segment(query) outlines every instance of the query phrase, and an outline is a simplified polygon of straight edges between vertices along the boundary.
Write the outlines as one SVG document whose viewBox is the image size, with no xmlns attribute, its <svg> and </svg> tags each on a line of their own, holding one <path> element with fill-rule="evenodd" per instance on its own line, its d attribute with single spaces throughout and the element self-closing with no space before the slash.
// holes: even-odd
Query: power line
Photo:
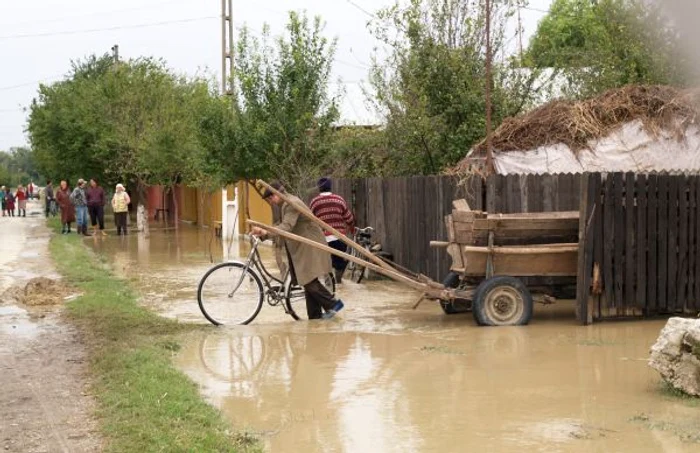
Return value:
<svg viewBox="0 0 700 453">
<path fill-rule="evenodd" d="M 10 90 L 22 87 L 29 86 L 50 80 L 60 78 L 64 76 L 64 74 L 61 74 L 43 78 L 39 80 L 24 83 L 10 86 L 0 87 L 0 91 L 3 91 Z"/>
<path fill-rule="evenodd" d="M 346 0 L 348 3 L 365 14 L 370 17 L 375 18 L 375 14 L 371 13 L 358 4 L 351 0 Z"/>
<path fill-rule="evenodd" d="M 186 23 L 221 18 L 218 16 L 202 16 L 204 17 L 181 19 L 157 22 L 129 25 L 100 28 L 77 30 L 73 30 L 54 32 L 50 32 L 31 34 L 24 34 L 0 36 L 0 40 L 19 39 L 42 37 L 48 37 L 62 35 L 70 35 L 108 31 L 144 28 L 160 26 L 179 23 Z"/>
</svg>

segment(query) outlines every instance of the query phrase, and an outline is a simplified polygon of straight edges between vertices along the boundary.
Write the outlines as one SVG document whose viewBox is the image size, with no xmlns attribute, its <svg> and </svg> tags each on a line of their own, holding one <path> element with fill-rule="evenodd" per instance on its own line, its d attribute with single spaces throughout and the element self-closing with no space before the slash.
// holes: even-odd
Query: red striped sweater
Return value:
<svg viewBox="0 0 700 453">
<path fill-rule="evenodd" d="M 310 204 L 310 208 L 315 216 L 322 220 L 343 234 L 348 234 L 354 227 L 354 217 L 351 211 L 349 210 L 345 201 L 341 196 L 327 192 L 324 192 L 315 197 Z M 325 232 L 327 237 L 332 234 Z"/>
</svg>

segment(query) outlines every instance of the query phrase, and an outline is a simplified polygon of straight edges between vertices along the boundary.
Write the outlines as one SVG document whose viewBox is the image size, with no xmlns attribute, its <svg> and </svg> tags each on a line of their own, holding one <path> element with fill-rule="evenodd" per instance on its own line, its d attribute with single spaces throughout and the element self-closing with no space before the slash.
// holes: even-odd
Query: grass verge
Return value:
<svg viewBox="0 0 700 453">
<path fill-rule="evenodd" d="M 82 330 L 89 351 L 93 390 L 98 403 L 98 416 L 106 442 L 106 451 L 125 452 L 168 451 L 215 452 L 242 452 L 261 451 L 259 444 L 253 437 L 244 433 L 235 433 L 217 410 L 203 401 L 195 384 L 173 366 L 170 357 L 179 347 L 172 335 L 198 328 L 163 318 L 139 306 L 135 292 L 126 283 L 112 274 L 107 263 L 103 262 L 85 246 L 77 235 L 55 235 L 50 242 L 50 251 L 59 271 L 67 282 L 82 290 L 82 296 L 68 304 L 67 316 Z M 61 226 L 53 218 L 49 223 L 57 232 Z"/>
</svg>

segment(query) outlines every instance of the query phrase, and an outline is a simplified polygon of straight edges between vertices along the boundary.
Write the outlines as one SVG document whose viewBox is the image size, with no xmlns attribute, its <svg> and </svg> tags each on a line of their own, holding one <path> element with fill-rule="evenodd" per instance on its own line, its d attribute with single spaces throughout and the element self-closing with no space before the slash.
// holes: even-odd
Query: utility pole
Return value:
<svg viewBox="0 0 700 453">
<path fill-rule="evenodd" d="M 487 165 L 487 172 L 494 172 L 492 141 L 492 101 L 491 97 L 492 79 L 491 71 L 492 61 L 491 34 L 491 0 L 485 0 L 486 39 L 486 60 L 485 67 L 486 85 L 485 89 L 486 115 L 486 137 L 487 157 L 486 161 Z"/>
<path fill-rule="evenodd" d="M 232 0 L 221 0 L 221 19 L 222 31 L 221 35 L 222 43 L 222 94 L 231 97 L 233 103 L 233 60 L 234 56 L 233 39 Z"/>
<path fill-rule="evenodd" d="M 520 61 L 521 67 L 523 64 L 523 31 L 521 15 L 521 3 L 522 2 L 518 1 L 517 8 L 518 31 L 519 43 L 519 49 Z"/>
<path fill-rule="evenodd" d="M 113 57 L 114 63 L 118 63 L 119 61 L 119 48 L 118 44 L 115 44 L 111 49 L 113 53 Z"/>
</svg>

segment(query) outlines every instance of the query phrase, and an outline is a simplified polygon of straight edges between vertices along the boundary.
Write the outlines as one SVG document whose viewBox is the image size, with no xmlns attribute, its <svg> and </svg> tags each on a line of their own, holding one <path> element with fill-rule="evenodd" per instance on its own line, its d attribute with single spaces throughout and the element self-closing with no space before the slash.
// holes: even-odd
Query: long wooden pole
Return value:
<svg viewBox="0 0 700 453">
<path fill-rule="evenodd" d="M 278 195 L 282 200 L 294 206 L 300 213 L 325 230 L 335 235 L 337 238 L 350 247 L 356 250 L 377 266 L 387 270 L 395 270 L 392 266 L 379 258 L 335 229 L 314 215 L 312 211 L 304 204 L 296 203 L 284 194 L 271 186 L 266 182 L 262 180 L 257 180 L 258 183 L 268 189 L 274 194 Z"/>
<path fill-rule="evenodd" d="M 263 223 L 251 220 L 246 221 L 251 225 L 261 227 L 279 236 L 305 244 L 343 258 L 360 265 L 365 266 L 376 272 L 423 292 L 433 294 L 440 291 L 440 289 L 417 281 L 393 270 L 389 270 L 365 261 L 360 258 L 339 251 L 315 241 L 311 240 Z"/>
</svg>

